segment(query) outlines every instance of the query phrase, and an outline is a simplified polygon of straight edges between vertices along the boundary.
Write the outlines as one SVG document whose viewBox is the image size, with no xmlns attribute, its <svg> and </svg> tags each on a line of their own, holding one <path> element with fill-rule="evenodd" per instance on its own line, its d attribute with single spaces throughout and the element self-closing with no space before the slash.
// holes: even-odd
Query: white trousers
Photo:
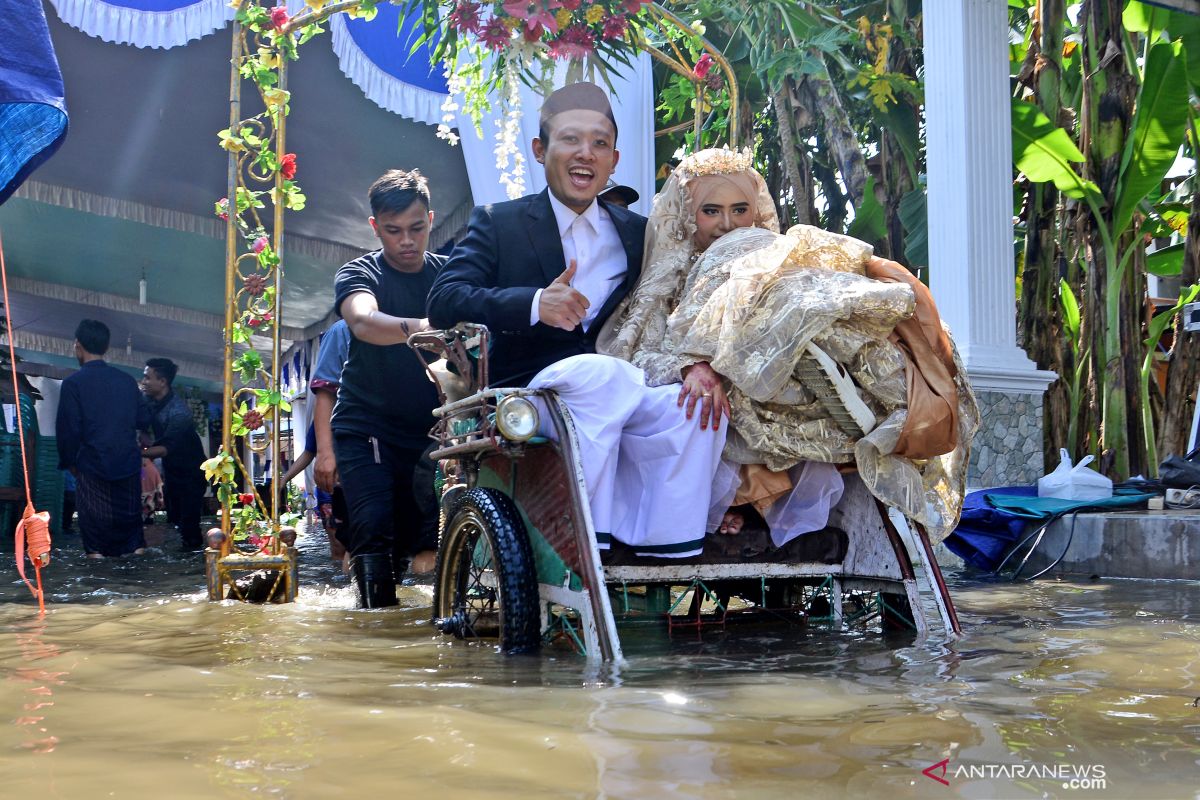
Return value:
<svg viewBox="0 0 1200 800">
<path fill-rule="evenodd" d="M 637 555 L 683 557 L 700 554 L 706 529 L 712 484 L 725 443 L 727 424 L 717 431 L 701 430 L 697 414 L 690 421 L 677 405 L 679 386 L 646 387 L 642 371 L 621 359 L 591 353 L 562 360 L 539 372 L 530 383 L 529 388 L 554 390 L 567 407 L 576 428 L 583 471 L 597 540 L 603 550 L 613 538 L 633 547 Z M 557 438 L 548 414 L 542 412 L 541 435 Z"/>
<path fill-rule="evenodd" d="M 838 504 L 843 494 L 844 480 L 833 464 L 803 461 L 789 469 L 792 489 L 773 503 L 763 515 L 770 531 L 773 544 L 778 548 L 800 535 L 823 529 L 827 525 L 831 509 Z M 723 459 L 715 474 L 708 522 L 711 529 L 715 529 L 734 500 L 741 481 L 739 465 Z"/>
</svg>

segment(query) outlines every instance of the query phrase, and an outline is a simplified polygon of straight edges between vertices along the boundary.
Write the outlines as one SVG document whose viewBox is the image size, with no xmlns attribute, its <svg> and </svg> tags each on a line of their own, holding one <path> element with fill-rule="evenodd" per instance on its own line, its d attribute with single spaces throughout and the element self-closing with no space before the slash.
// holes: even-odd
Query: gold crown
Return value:
<svg viewBox="0 0 1200 800">
<path fill-rule="evenodd" d="M 753 168 L 753 154 L 749 147 L 739 151 L 731 150 L 727 146 L 719 149 L 713 148 L 703 150 L 685 157 L 677 167 L 682 177 L 689 178 L 710 175 L 720 175 L 748 171 Z"/>
</svg>

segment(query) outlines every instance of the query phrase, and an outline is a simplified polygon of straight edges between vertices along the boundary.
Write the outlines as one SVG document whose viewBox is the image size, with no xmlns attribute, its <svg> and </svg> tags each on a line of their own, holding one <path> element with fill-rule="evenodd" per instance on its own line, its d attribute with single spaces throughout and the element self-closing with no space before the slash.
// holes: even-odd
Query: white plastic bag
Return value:
<svg viewBox="0 0 1200 800">
<path fill-rule="evenodd" d="M 1094 500 L 1110 498 L 1112 494 L 1112 480 L 1094 470 L 1087 468 L 1094 458 L 1090 455 L 1084 457 L 1078 464 L 1073 466 L 1068 451 L 1060 448 L 1061 462 L 1052 472 L 1038 479 L 1038 496 L 1074 500 Z"/>
</svg>

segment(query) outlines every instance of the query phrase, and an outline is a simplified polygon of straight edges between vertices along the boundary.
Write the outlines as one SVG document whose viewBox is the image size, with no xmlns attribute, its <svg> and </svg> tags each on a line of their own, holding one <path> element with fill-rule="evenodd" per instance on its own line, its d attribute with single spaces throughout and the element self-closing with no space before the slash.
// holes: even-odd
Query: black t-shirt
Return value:
<svg viewBox="0 0 1200 800">
<path fill-rule="evenodd" d="M 439 405 L 437 392 L 414 350 L 406 344 L 383 346 L 370 344 L 352 337 L 330 426 L 337 433 L 371 436 L 402 446 L 423 448 L 431 442 L 428 435 L 434 421 L 431 411 Z M 447 259 L 443 256 L 426 252 L 421 272 L 401 273 L 387 264 L 381 251 L 375 251 L 345 264 L 337 273 L 335 280 L 335 308 L 339 314 L 343 301 L 354 292 L 367 291 L 375 297 L 380 311 L 391 316 L 420 319 L 425 317 L 426 299 L 438 271 Z"/>
</svg>

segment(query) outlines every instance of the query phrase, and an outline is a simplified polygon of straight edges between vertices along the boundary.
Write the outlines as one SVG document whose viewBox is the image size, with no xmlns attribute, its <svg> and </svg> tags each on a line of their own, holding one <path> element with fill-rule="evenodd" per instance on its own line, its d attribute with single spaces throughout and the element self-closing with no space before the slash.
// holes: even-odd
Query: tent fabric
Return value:
<svg viewBox="0 0 1200 800">
<path fill-rule="evenodd" d="M 127 44 L 143 48 L 173 48 L 208 35 L 227 26 L 237 13 L 227 0 L 80 0 L 49 0 L 63 21 L 91 36 L 119 44 Z"/>
<path fill-rule="evenodd" d="M 0 0 L 0 14 L 5 20 L 6 32 L 0 39 L 0 204 L 7 200 L 32 172 L 58 149 L 67 134 L 68 123 L 63 82 L 40 0 Z"/>
<path fill-rule="evenodd" d="M 430 48 L 428 43 L 411 52 L 411 44 L 420 33 L 420 16 L 415 12 L 402 19 L 402 10 L 394 6 L 381 5 L 377 9 L 377 15 L 373 20 L 349 19 L 343 14 L 330 19 L 332 45 L 342 71 L 369 99 L 380 107 L 404 117 L 432 125 L 438 125 L 442 118 L 442 105 L 448 95 L 447 82 L 441 72 L 430 65 Z"/>
<path fill-rule="evenodd" d="M 429 67 L 429 44 L 410 52 L 421 25 L 415 11 L 405 18 L 403 8 L 381 3 L 373 20 L 349 19 L 339 14 L 330 19 L 332 47 L 343 73 L 374 103 L 389 112 L 433 126 L 441 123 L 448 86 L 439 68 Z M 154 48 L 177 47 L 226 26 L 237 12 L 222 0 L 50 0 L 64 21 L 90 35 L 115 43 Z M 634 187 L 643 198 L 632 209 L 647 215 L 654 194 L 653 81 L 649 55 L 641 52 L 630 67 L 618 65 L 619 74 L 610 74 L 612 103 L 619 127 L 622 158 L 614 177 L 617 183 Z M 463 98 L 456 98 L 460 109 L 456 119 L 475 203 L 481 205 L 509 199 L 496 162 L 495 137 L 503 113 L 498 102 L 482 122 L 482 137 L 476 134 L 474 123 L 462 110 Z M 543 98 L 522 83 L 522 124 L 517 139 L 525 159 L 525 193 L 536 193 L 545 187 L 544 176 L 534 161 L 530 143 L 537 135 L 537 113 Z M 560 64 L 552 84 L 557 88 L 565 82 L 566 64 Z M 293 16 L 304 8 L 304 0 L 287 0 L 286 5 Z"/>
<path fill-rule="evenodd" d="M 440 93 L 411 84 L 395 76 L 391 70 L 386 69 L 363 49 L 353 31 L 362 20 L 348 21 L 339 15 L 330 20 L 332 45 L 342 71 L 371 101 L 385 110 L 422 123 L 437 125 L 442 117 L 441 107 L 447 96 L 445 91 Z M 415 54 L 413 58 L 423 57 Z"/>
</svg>

